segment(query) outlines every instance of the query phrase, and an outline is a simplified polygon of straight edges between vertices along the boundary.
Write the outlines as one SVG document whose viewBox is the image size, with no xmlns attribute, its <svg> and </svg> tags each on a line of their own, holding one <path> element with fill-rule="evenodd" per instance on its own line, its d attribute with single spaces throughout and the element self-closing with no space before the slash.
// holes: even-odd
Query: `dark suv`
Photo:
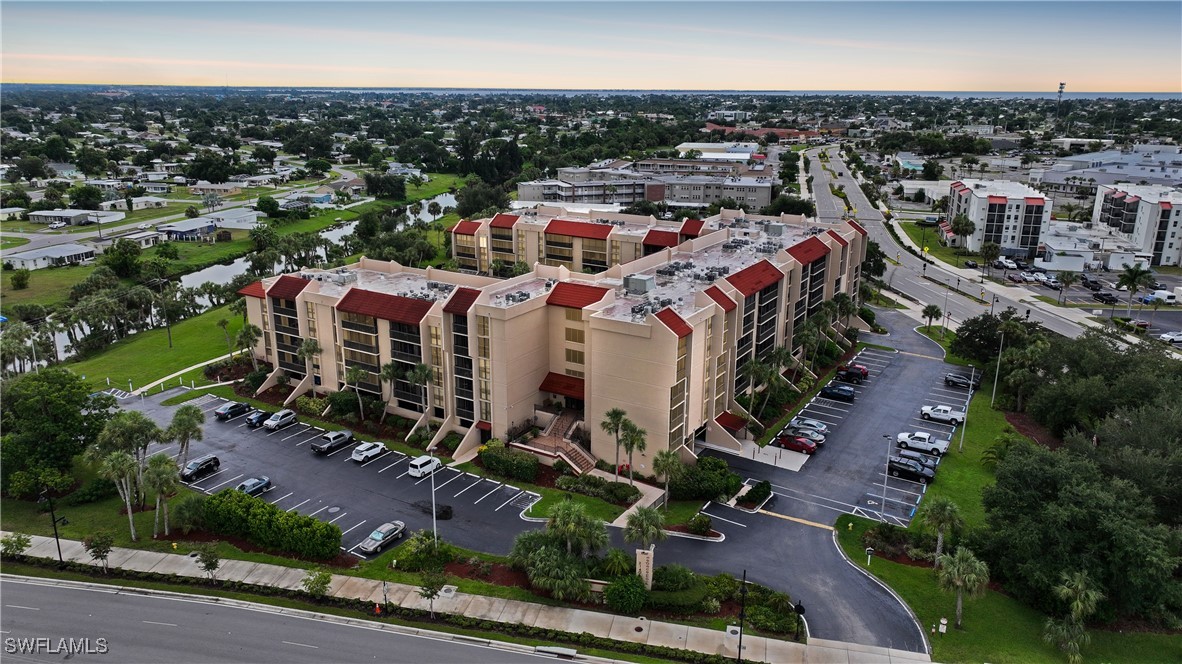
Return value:
<svg viewBox="0 0 1182 664">
<path fill-rule="evenodd" d="M 217 420 L 227 420 L 232 419 L 249 412 L 252 408 L 249 404 L 242 402 L 229 402 L 216 409 L 214 413 Z"/>
<path fill-rule="evenodd" d="M 1093 300 L 1106 304 L 1114 305 L 1118 303 L 1118 298 L 1113 294 L 1106 292 L 1095 292 L 1092 297 Z"/>
<path fill-rule="evenodd" d="M 187 463 L 180 473 L 180 477 L 183 481 L 190 482 L 204 476 L 217 471 L 220 465 L 219 459 L 214 455 L 210 454 L 192 460 Z"/>
<path fill-rule="evenodd" d="M 980 378 L 968 376 L 961 374 L 950 373 L 945 376 L 944 381 L 945 385 L 951 387 L 958 387 L 966 389 L 975 389 L 980 387 Z"/>
<path fill-rule="evenodd" d="M 835 378 L 839 381 L 856 384 L 861 384 L 864 378 L 861 371 L 854 369 L 843 369 L 837 371 L 835 374 Z"/>
<path fill-rule="evenodd" d="M 888 466 L 891 476 L 912 480 L 923 484 L 927 484 L 933 481 L 935 474 L 933 470 L 914 460 L 896 456 L 891 456 L 888 462 Z"/>
<path fill-rule="evenodd" d="M 271 414 L 265 411 L 260 410 L 256 410 L 246 416 L 245 421 L 246 425 L 251 428 L 257 428 L 263 425 L 266 420 L 270 418 Z"/>
</svg>

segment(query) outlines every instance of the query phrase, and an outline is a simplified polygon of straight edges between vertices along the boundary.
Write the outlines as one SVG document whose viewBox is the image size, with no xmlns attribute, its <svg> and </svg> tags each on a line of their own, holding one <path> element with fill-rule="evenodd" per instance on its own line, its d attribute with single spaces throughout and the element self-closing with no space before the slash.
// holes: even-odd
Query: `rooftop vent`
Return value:
<svg viewBox="0 0 1182 664">
<path fill-rule="evenodd" d="M 625 277 L 624 282 L 625 289 L 629 294 L 638 295 L 646 294 L 656 287 L 655 276 L 651 275 L 631 275 Z"/>
</svg>

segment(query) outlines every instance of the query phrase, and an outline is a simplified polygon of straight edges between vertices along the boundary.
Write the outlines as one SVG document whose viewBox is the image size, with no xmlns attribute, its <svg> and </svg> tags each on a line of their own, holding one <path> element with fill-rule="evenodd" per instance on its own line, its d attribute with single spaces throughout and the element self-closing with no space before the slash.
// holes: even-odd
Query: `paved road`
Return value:
<svg viewBox="0 0 1182 664">
<path fill-rule="evenodd" d="M 116 588 L 81 589 L 49 586 L 5 576 L 0 582 L 3 598 L 2 624 L 5 662 L 38 662 L 68 659 L 124 663 L 189 662 L 273 662 L 280 664 L 300 662 L 481 662 L 510 664 L 535 661 L 544 657 L 420 636 L 414 636 L 308 618 L 280 615 L 264 604 L 243 608 L 221 605 L 196 597 L 181 599 L 126 592 Z M 59 639 L 88 639 L 91 649 L 100 649 L 100 639 L 105 639 L 107 653 L 68 656 L 66 652 L 15 655 L 16 644 L 9 640 L 48 636 L 56 648 Z"/>
<path fill-rule="evenodd" d="M 951 271 L 937 265 L 926 264 L 896 243 L 885 227 L 885 219 L 879 210 L 871 206 L 846 165 L 841 160 L 836 145 L 807 150 L 811 165 L 809 173 L 815 177 L 813 189 L 817 199 L 818 218 L 829 221 L 838 220 L 845 206 L 828 191 L 830 182 L 845 185 L 845 191 L 856 211 L 856 219 L 889 256 L 896 256 L 900 266 L 889 265 L 883 279 L 893 287 L 927 304 L 936 304 L 951 315 L 953 328 L 965 319 L 989 310 L 978 302 L 949 291 L 943 284 L 955 286 L 959 277 L 962 291 L 970 292 L 982 286 L 971 286 L 973 271 Z M 1052 305 L 1038 302 L 1018 302 L 1022 298 L 1030 298 L 1032 293 L 1023 288 L 1007 288 L 1008 293 L 998 296 L 995 312 L 1011 306 L 1024 314 L 1027 309 L 1031 309 L 1031 320 L 1038 320 L 1048 329 L 1071 338 L 1079 336 L 1084 330 L 1083 326 L 1059 316 Z M 835 180 L 823 169 L 818 155 L 822 150 L 829 154 L 829 166 L 833 171 L 844 174 Z M 992 301 L 993 293 L 987 292 L 986 299 Z"/>
</svg>

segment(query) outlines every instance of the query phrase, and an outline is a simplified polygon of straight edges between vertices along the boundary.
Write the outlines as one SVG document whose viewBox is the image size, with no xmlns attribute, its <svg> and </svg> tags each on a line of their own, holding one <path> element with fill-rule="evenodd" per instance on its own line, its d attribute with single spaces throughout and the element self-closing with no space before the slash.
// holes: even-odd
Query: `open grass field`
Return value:
<svg viewBox="0 0 1182 664">
<path fill-rule="evenodd" d="M 4 251 L 8 251 L 26 244 L 30 241 L 26 238 L 14 237 L 0 237 L 0 250 Z"/>
<path fill-rule="evenodd" d="M 95 269 L 94 265 L 57 268 L 47 268 L 31 271 L 28 288 L 20 290 L 14 290 L 11 285 L 11 273 L 7 272 L 0 274 L 0 302 L 5 310 L 13 304 L 24 303 L 38 303 L 48 307 L 67 302 L 70 288 L 87 277 Z"/>
<path fill-rule="evenodd" d="M 913 222 L 900 222 L 899 225 L 916 246 L 920 247 L 927 246 L 929 257 L 955 267 L 963 267 L 963 260 L 976 260 L 979 264 L 981 261 L 979 254 L 960 254 L 961 248 L 943 246 L 938 240 L 937 235 L 940 231 L 937 226 L 921 226 Z"/>
</svg>

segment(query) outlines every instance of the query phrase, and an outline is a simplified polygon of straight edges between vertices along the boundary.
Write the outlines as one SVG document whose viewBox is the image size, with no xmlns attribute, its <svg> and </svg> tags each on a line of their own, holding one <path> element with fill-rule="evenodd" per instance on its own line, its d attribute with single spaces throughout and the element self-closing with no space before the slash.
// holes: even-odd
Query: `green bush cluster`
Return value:
<svg viewBox="0 0 1182 664">
<path fill-rule="evenodd" d="M 225 489 L 204 500 L 203 520 L 206 528 L 218 534 L 244 538 L 262 547 L 314 559 L 328 559 L 339 555 L 342 534 L 339 527 L 308 516 L 282 510 L 256 497 L 235 490 Z"/>
<path fill-rule="evenodd" d="M 332 413 L 337 416 L 343 416 L 357 413 L 359 409 L 357 394 L 348 390 L 341 390 L 335 392 L 329 393 L 327 397 L 328 402 L 332 409 Z"/>
<path fill-rule="evenodd" d="M 858 309 L 858 316 L 872 328 L 875 327 L 876 313 L 868 307 L 863 306 Z"/>
<path fill-rule="evenodd" d="M 91 478 L 82 487 L 61 499 L 60 503 L 64 506 L 76 506 L 100 501 L 118 495 L 117 487 L 113 481 L 102 478 Z"/>
<path fill-rule="evenodd" d="M 244 377 L 244 381 L 251 391 L 256 391 L 266 380 L 268 376 L 268 372 L 261 369 L 256 371 L 252 371 Z"/>
<path fill-rule="evenodd" d="M 306 396 L 299 396 L 295 401 L 295 406 L 296 410 L 304 414 L 315 417 L 320 417 L 324 411 L 328 408 L 329 402 L 327 398 L 318 398 Z"/>
<path fill-rule="evenodd" d="M 644 607 L 649 597 L 649 593 L 639 576 L 633 574 L 621 578 L 609 584 L 604 591 L 604 598 L 607 605 L 613 612 L 623 615 L 637 615 Z"/>
<path fill-rule="evenodd" d="M 529 482 L 535 481 L 538 470 L 539 461 L 535 456 L 521 450 L 515 450 L 504 447 L 485 447 L 478 455 L 484 467 L 492 473 L 509 478 Z"/>
<path fill-rule="evenodd" d="M 730 471 L 725 461 L 714 457 L 704 457 L 692 466 L 686 466 L 681 473 L 676 474 L 670 484 L 670 492 L 673 500 L 713 500 L 721 498 L 725 501 L 735 494 L 742 485 L 742 480 L 738 475 Z"/>
<path fill-rule="evenodd" d="M 779 612 L 767 606 L 755 606 L 747 609 L 747 620 L 751 627 L 765 631 L 776 633 L 788 633 L 794 631 L 796 620 L 796 611 Z"/>
<path fill-rule="evenodd" d="M 404 543 L 398 547 L 396 557 L 399 569 L 411 572 L 440 569 L 456 558 L 457 554 L 455 546 L 441 539 L 437 543 L 432 532 L 428 530 L 419 530 Z"/>
<path fill-rule="evenodd" d="M 653 589 L 660 591 L 677 591 L 689 589 L 697 583 L 697 579 L 694 573 L 688 568 L 679 564 L 671 564 L 656 568 L 653 573 Z"/>
<path fill-rule="evenodd" d="M 707 598 L 709 590 L 706 584 L 699 581 L 687 589 L 672 591 L 662 591 L 654 590 L 649 593 L 647 607 L 655 610 L 678 614 L 690 614 L 699 611 L 703 602 Z"/>
<path fill-rule="evenodd" d="M 622 505 L 629 505 L 639 499 L 641 494 L 640 490 L 624 482 L 613 482 L 598 476 L 588 475 L 564 476 L 557 478 L 556 487 L 562 490 L 604 499 L 609 502 Z"/>
<path fill-rule="evenodd" d="M 712 530 L 712 519 L 709 515 L 699 513 L 690 518 L 687 524 L 687 528 L 690 533 L 695 535 L 706 536 L 710 534 Z"/>
<path fill-rule="evenodd" d="M 754 485 L 742 498 L 742 502 L 751 504 L 760 505 L 771 496 L 772 490 L 770 482 L 765 480 Z"/>
</svg>

